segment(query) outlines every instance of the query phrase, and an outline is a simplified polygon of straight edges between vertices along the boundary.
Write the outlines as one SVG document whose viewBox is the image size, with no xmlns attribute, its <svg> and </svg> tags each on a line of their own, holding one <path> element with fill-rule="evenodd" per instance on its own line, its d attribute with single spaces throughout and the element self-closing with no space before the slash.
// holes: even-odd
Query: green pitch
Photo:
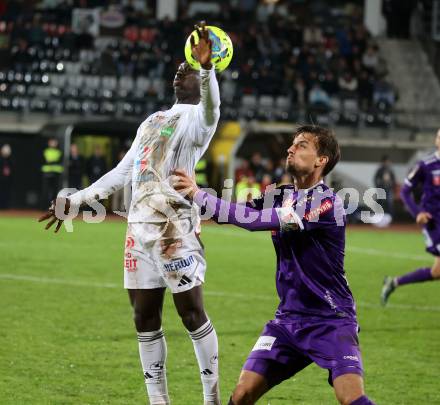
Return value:
<svg viewBox="0 0 440 405">
<path fill-rule="evenodd" d="M 146 396 L 137 350 L 137 342 L 126 292 L 122 288 L 122 264 L 125 227 L 124 222 L 108 222 L 94 225 L 75 222 L 74 232 L 57 235 L 43 231 L 33 218 L 0 218 L 0 404 L 146 404 Z M 410 233 L 379 232 L 353 230 L 348 233 L 346 267 L 348 279 L 357 301 L 361 330 L 360 339 L 363 352 L 367 393 L 379 404 L 440 404 L 438 385 L 440 357 L 440 284 L 434 283 L 404 287 L 391 296 L 390 306 L 383 310 L 379 305 L 379 293 L 384 275 L 402 273 L 431 263 L 431 257 L 425 254 L 421 235 Z M 236 382 L 242 365 L 266 321 L 272 318 L 277 304 L 274 283 L 274 256 L 269 233 L 249 233 L 229 227 L 210 225 L 203 228 L 209 269 L 206 282 L 206 308 L 219 336 L 222 399 L 225 404 Z M 198 405 L 202 403 L 201 385 L 191 342 L 179 320 L 168 295 L 164 311 L 164 328 L 168 344 L 168 381 L 172 403 L 178 405 Z M 263 405 L 320 404 L 336 404 L 331 388 L 327 384 L 327 371 L 311 366 L 294 378 L 281 384 L 258 403 Z"/>
</svg>

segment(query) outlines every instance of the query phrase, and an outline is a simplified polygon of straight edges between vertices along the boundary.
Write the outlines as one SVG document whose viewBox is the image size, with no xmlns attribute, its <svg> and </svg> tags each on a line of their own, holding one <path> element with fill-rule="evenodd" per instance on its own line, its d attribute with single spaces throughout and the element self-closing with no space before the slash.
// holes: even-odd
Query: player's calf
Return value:
<svg viewBox="0 0 440 405">
<path fill-rule="evenodd" d="M 373 405 L 375 404 L 365 396 L 363 384 L 363 378 L 358 374 L 343 374 L 333 380 L 333 384 L 335 393 L 337 399 L 341 405 Z"/>
</svg>

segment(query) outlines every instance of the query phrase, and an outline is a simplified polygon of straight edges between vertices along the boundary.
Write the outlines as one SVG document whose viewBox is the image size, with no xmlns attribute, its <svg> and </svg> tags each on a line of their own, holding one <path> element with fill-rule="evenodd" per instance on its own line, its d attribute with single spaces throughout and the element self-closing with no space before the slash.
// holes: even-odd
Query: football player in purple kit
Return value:
<svg viewBox="0 0 440 405">
<path fill-rule="evenodd" d="M 253 404 L 271 388 L 292 376 L 314 362 L 329 371 L 329 383 L 333 386 L 338 401 L 344 405 L 368 405 L 373 403 L 365 394 L 363 384 L 363 369 L 358 338 L 358 326 L 354 301 L 345 276 L 344 267 L 345 235 L 345 214 L 342 202 L 332 190 L 323 182 L 323 178 L 331 171 L 340 159 L 339 145 L 331 131 L 317 126 L 301 126 L 295 131 L 292 145 L 288 150 L 286 168 L 295 179 L 295 186 L 282 186 L 245 206 L 232 203 L 217 198 L 199 189 L 191 177 L 181 170 L 175 171 L 174 187 L 201 207 L 202 213 L 207 211 L 217 223 L 229 223 L 253 231 L 271 230 L 273 242 L 277 257 L 276 266 L 276 284 L 280 302 L 274 319 L 267 323 L 244 365 L 237 385 L 229 401 L 230 405 Z"/>
<path fill-rule="evenodd" d="M 406 206 L 415 219 L 418 225 L 422 226 L 426 244 L 426 251 L 430 253 L 435 257 L 433 266 L 418 269 L 414 271 L 398 277 L 393 277 L 387 276 L 384 281 L 381 296 L 381 301 L 384 306 L 386 304 L 392 292 L 398 287 L 409 284 L 440 279 L 440 128 L 437 132 L 435 143 L 437 149 L 435 153 L 428 156 L 424 159 L 420 161 L 407 177 L 401 192 L 401 196 Z M 418 186 L 422 186 L 423 192 L 420 203 L 421 204 L 417 204 L 412 196 L 413 192 Z"/>
</svg>

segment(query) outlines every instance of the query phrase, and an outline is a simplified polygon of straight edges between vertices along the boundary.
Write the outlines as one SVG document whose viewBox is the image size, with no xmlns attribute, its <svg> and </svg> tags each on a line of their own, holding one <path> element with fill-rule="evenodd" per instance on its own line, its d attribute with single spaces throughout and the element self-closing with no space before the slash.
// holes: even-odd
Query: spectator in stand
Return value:
<svg viewBox="0 0 440 405">
<path fill-rule="evenodd" d="M 261 186 L 256 180 L 254 176 L 247 177 L 242 177 L 236 185 L 236 202 L 248 202 L 253 199 L 258 198 L 261 194 Z"/>
<path fill-rule="evenodd" d="M 256 152 L 252 155 L 251 160 L 250 167 L 255 177 L 255 179 L 258 183 L 261 182 L 262 178 L 266 171 L 261 154 L 258 152 Z"/>
<path fill-rule="evenodd" d="M 107 172 L 107 166 L 105 158 L 103 155 L 102 147 L 99 145 L 94 146 L 94 152 L 92 156 L 88 159 L 87 164 L 87 175 L 89 180 L 89 184 L 93 183 L 101 177 Z"/>
<path fill-rule="evenodd" d="M 276 183 L 280 183 L 282 177 L 285 173 L 286 164 L 286 160 L 287 159 L 283 158 L 278 162 L 278 164 L 274 171 L 274 180 Z"/>
<path fill-rule="evenodd" d="M 58 140 L 55 138 L 50 138 L 46 147 L 43 152 L 43 162 L 41 167 L 42 177 L 41 209 L 46 209 L 50 202 L 55 199 L 60 187 L 61 176 L 64 170 L 63 163 L 63 154 L 59 146 Z"/>
<path fill-rule="evenodd" d="M 305 44 L 312 45 L 318 45 L 324 42 L 323 34 L 321 28 L 316 26 L 315 24 L 312 24 L 304 28 L 303 35 L 303 41 Z"/>
<path fill-rule="evenodd" d="M 374 183 L 376 188 L 380 188 L 385 190 L 386 196 L 386 200 L 379 200 L 379 202 L 382 206 L 386 214 L 393 215 L 393 211 L 394 193 L 396 185 L 396 180 L 394 172 L 392 168 L 390 158 L 386 155 L 382 157 L 381 164 L 377 170 L 374 177 Z"/>
<path fill-rule="evenodd" d="M 46 35 L 41 26 L 41 14 L 35 14 L 32 21 L 32 24 L 29 29 L 28 34 L 28 40 L 30 45 L 42 45 L 46 36 Z"/>
<path fill-rule="evenodd" d="M 0 209 L 6 209 L 10 207 L 12 193 L 13 169 L 11 156 L 12 152 L 11 148 L 9 144 L 4 144 L 0 150 Z"/>
<path fill-rule="evenodd" d="M 336 78 L 333 72 L 329 71 L 327 71 L 325 75 L 325 78 L 322 87 L 327 93 L 330 97 L 332 97 L 338 94 L 339 90 L 338 80 Z"/>
<path fill-rule="evenodd" d="M 379 57 L 378 50 L 377 46 L 374 45 L 370 45 L 365 52 L 362 57 L 362 64 L 369 72 L 374 73 L 375 73 L 377 68 L 379 64 Z"/>
<path fill-rule="evenodd" d="M 70 153 L 68 173 L 68 180 L 69 188 L 74 188 L 79 190 L 83 189 L 82 179 L 84 172 L 84 160 L 83 156 L 79 154 L 77 145 L 73 143 L 70 148 Z"/>
<path fill-rule="evenodd" d="M 236 170 L 235 171 L 235 181 L 237 182 L 244 177 L 248 177 L 253 176 L 253 173 L 250 167 L 250 162 L 246 159 L 242 159 L 240 164 Z"/>
<path fill-rule="evenodd" d="M 386 108 L 390 108 L 394 105 L 396 100 L 396 96 L 394 90 L 392 86 L 387 80 L 383 78 L 376 82 L 374 86 L 373 97 L 373 101 L 375 105 L 379 105 L 380 103 L 384 103 Z"/>
<path fill-rule="evenodd" d="M 269 186 L 273 185 L 273 180 L 271 175 L 266 173 L 263 177 L 260 185 L 261 193 L 265 193 L 267 191 L 272 187 Z"/>
<path fill-rule="evenodd" d="M 120 54 L 117 60 L 117 67 L 118 75 L 121 76 L 127 75 L 128 76 L 132 76 L 134 71 L 134 63 L 133 63 L 131 54 L 129 49 L 127 46 L 123 46 L 120 51 Z"/>
<path fill-rule="evenodd" d="M 367 71 L 364 69 L 361 73 L 358 84 L 358 93 L 360 105 L 363 110 L 367 110 L 371 105 L 373 93 L 373 81 L 371 77 Z"/>
<path fill-rule="evenodd" d="M 11 58 L 12 66 L 15 71 L 23 73 L 27 71 L 27 66 L 32 62 L 32 58 L 28 51 L 28 42 L 23 38 L 18 38 L 17 45 L 12 48 L 11 53 Z"/>
<path fill-rule="evenodd" d="M 347 71 L 340 77 L 338 82 L 340 90 L 341 90 L 341 96 L 345 98 L 356 98 L 356 94 L 358 87 L 358 82 L 356 78 L 348 71 Z"/>
<path fill-rule="evenodd" d="M 319 109 L 327 110 L 330 106 L 330 98 L 326 91 L 323 89 L 319 83 L 315 83 L 309 93 L 309 104 L 310 104 L 312 108 Z"/>
</svg>

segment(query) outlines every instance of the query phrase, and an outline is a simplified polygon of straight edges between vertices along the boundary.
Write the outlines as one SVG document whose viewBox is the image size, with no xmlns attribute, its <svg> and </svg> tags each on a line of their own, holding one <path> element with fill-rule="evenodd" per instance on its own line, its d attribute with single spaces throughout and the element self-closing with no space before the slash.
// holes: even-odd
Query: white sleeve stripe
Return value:
<svg viewBox="0 0 440 405">
<path fill-rule="evenodd" d="M 300 229 L 300 230 L 304 230 L 304 225 L 301 219 L 296 212 L 292 210 L 293 211 L 293 215 Z"/>
<path fill-rule="evenodd" d="M 405 179 L 404 183 L 409 186 L 413 186 L 413 184 L 407 179 Z"/>
<path fill-rule="evenodd" d="M 284 207 L 286 208 L 275 208 L 280 224 L 280 229 L 286 228 L 290 225 L 296 224 L 301 229 L 299 230 L 304 230 L 304 225 L 301 219 L 298 215 L 293 209 L 294 208 L 290 208 Z M 286 221 L 286 218 L 288 218 L 288 221 Z"/>
</svg>

